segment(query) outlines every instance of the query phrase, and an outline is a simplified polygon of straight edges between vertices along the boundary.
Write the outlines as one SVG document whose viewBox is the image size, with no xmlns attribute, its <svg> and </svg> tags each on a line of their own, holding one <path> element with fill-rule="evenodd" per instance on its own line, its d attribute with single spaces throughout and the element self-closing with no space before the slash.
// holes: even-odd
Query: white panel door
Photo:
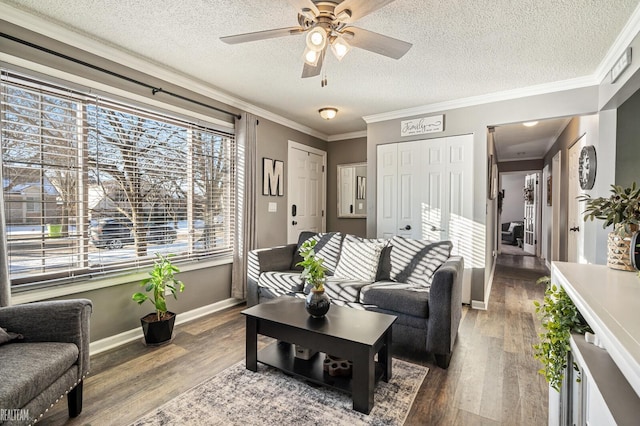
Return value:
<svg viewBox="0 0 640 426">
<path fill-rule="evenodd" d="M 524 209 L 524 224 L 523 247 L 525 252 L 533 254 L 536 254 L 537 240 L 537 208 L 539 200 L 538 191 L 538 176 L 535 172 L 534 174 L 525 175 L 525 188 L 530 188 L 532 191 L 531 199 L 525 200 Z"/>
<path fill-rule="evenodd" d="M 568 203 L 568 261 L 576 263 L 586 263 L 584 256 L 584 225 L 582 215 L 584 208 L 584 203 L 577 200 L 577 197 L 585 193 L 580 187 L 578 176 L 579 155 L 582 149 L 586 144 L 586 136 L 582 136 L 569 150 Z"/>
<path fill-rule="evenodd" d="M 288 157 L 289 161 L 288 170 L 289 205 L 288 218 L 288 233 L 287 237 L 288 243 L 296 243 L 300 232 L 304 231 L 323 232 L 325 228 L 324 208 L 325 198 L 324 192 L 325 184 L 325 156 L 316 152 L 308 151 L 296 144 L 297 147 L 289 146 Z"/>
<path fill-rule="evenodd" d="M 476 230 L 473 224 L 473 135 L 460 136 L 378 146 L 377 195 L 377 238 L 389 238 L 395 234 L 413 238 L 433 241 L 451 240 L 454 246 L 452 254 L 464 256 L 466 268 L 472 268 L 474 264 L 473 234 Z M 463 276 L 463 303 L 470 303 L 470 271 Z"/>
</svg>

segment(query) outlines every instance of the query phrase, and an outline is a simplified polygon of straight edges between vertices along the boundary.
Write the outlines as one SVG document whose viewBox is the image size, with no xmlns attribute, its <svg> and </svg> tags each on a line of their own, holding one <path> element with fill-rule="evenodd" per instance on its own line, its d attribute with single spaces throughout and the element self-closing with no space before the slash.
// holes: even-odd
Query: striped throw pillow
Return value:
<svg viewBox="0 0 640 426">
<path fill-rule="evenodd" d="M 391 240 L 391 244 L 393 248 L 390 255 L 391 261 L 391 272 L 390 276 L 392 280 L 399 282 L 425 286 L 430 286 L 433 275 L 438 268 L 449 258 L 452 247 L 451 241 L 439 241 L 435 242 L 422 240 L 408 239 L 398 236 L 394 236 Z"/>
<path fill-rule="evenodd" d="M 374 282 L 376 278 L 380 256 L 385 243 L 369 242 L 357 242 L 346 240 L 343 243 L 339 262 L 336 269 L 334 276 L 340 278 L 370 282 Z"/>
</svg>

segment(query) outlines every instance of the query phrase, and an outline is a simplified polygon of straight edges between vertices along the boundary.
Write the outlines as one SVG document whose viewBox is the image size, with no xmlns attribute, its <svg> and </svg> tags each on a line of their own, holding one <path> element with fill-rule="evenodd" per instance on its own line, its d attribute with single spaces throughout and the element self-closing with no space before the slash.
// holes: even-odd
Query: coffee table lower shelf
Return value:
<svg viewBox="0 0 640 426">
<path fill-rule="evenodd" d="M 334 389 L 352 395 L 352 377 L 330 376 L 328 372 L 324 371 L 324 353 L 318 353 L 308 360 L 296 358 L 294 345 L 286 342 L 278 342 L 269 345 L 258 352 L 258 362 L 278 369 L 286 373 L 304 379 L 313 383 Z M 384 369 L 382 365 L 376 362 L 375 369 L 375 383 L 377 384 L 383 375 Z"/>
</svg>

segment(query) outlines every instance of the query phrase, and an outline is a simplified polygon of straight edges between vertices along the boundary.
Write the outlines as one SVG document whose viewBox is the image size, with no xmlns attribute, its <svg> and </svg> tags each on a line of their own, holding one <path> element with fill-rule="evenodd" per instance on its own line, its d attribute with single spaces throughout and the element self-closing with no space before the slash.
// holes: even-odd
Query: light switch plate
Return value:
<svg viewBox="0 0 640 426">
<path fill-rule="evenodd" d="M 277 203 L 273 202 L 269 202 L 268 207 L 268 212 L 277 212 Z"/>
</svg>

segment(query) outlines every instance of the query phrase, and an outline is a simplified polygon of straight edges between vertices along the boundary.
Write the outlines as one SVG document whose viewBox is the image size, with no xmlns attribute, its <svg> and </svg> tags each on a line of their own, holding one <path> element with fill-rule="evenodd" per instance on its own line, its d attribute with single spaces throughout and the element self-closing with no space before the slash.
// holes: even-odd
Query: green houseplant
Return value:
<svg viewBox="0 0 640 426">
<path fill-rule="evenodd" d="M 152 268 L 149 272 L 149 276 L 140 282 L 140 286 L 144 287 L 146 293 L 150 293 L 150 296 L 141 292 L 136 292 L 131 298 L 140 305 L 148 300 L 155 306 L 155 312 L 149 314 L 140 319 L 147 344 L 154 345 L 165 343 L 170 340 L 173 332 L 173 328 L 175 321 L 175 314 L 167 310 L 166 297 L 168 290 L 177 300 L 177 292 L 182 292 L 184 289 L 184 283 L 176 278 L 175 274 L 180 272 L 178 268 L 171 262 L 169 258 L 175 256 L 170 254 L 166 256 L 156 252 L 157 257 Z"/>
<path fill-rule="evenodd" d="M 549 277 L 542 277 L 536 282 L 547 285 L 543 302 L 534 301 L 535 309 L 541 320 L 544 332 L 539 334 L 539 343 L 534 345 L 534 357 L 540 361 L 544 367 L 539 370 L 551 387 L 559 392 L 563 379 L 568 359 L 567 355 L 570 350 L 570 343 L 571 332 L 583 333 L 592 331 L 580 314 L 576 307 L 563 288 L 551 284 Z"/>
<path fill-rule="evenodd" d="M 612 268 L 630 271 L 634 270 L 630 257 L 630 242 L 632 234 L 637 230 L 640 223 L 640 189 L 634 181 L 630 187 L 624 187 L 617 185 L 611 185 L 611 196 L 594 198 L 589 195 L 578 196 L 578 201 L 586 203 L 584 214 L 584 221 L 598 219 L 603 220 L 603 229 L 614 224 L 614 230 L 608 235 L 608 256 L 607 265 Z"/>
<path fill-rule="evenodd" d="M 324 292 L 325 273 L 326 269 L 323 265 L 323 259 L 317 256 L 315 252 L 316 240 L 311 239 L 304 242 L 300 247 L 299 252 L 303 260 L 297 263 L 298 266 L 302 266 L 303 270 L 301 276 L 305 283 L 312 286 L 305 300 L 305 308 L 313 318 L 321 318 L 327 313 L 330 307 L 330 299 Z"/>
</svg>

